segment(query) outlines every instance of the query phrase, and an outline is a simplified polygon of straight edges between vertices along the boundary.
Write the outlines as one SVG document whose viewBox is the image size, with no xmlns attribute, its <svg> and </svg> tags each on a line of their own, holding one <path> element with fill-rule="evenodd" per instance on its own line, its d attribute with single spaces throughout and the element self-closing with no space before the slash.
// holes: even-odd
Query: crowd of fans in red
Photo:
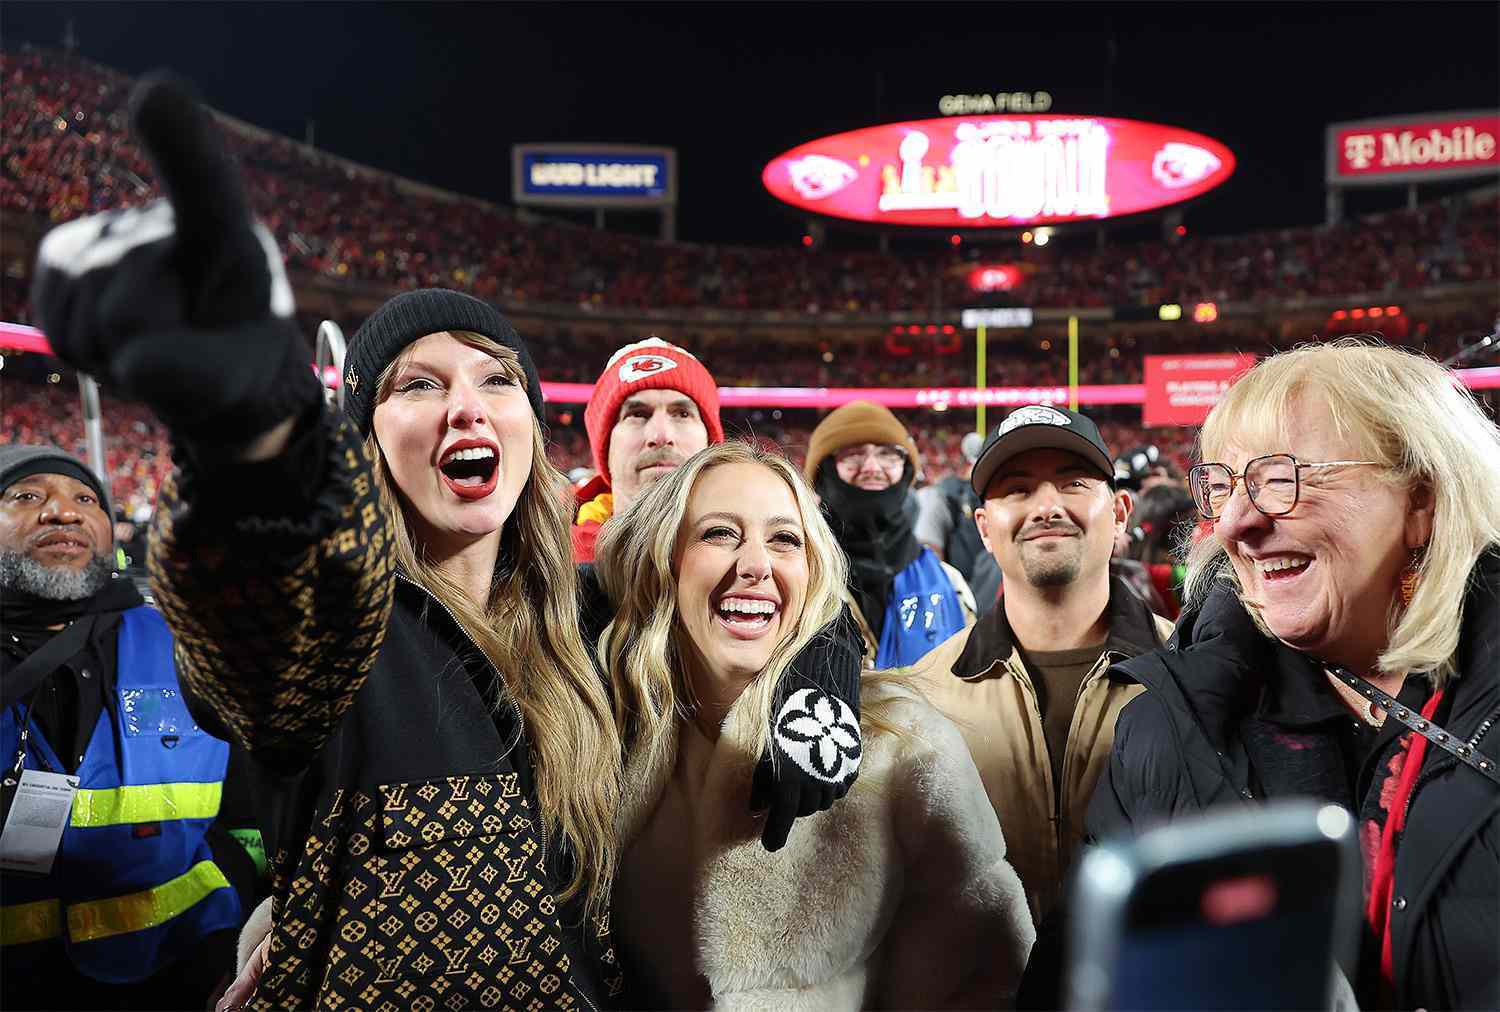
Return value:
<svg viewBox="0 0 1500 1012">
<path fill-rule="evenodd" d="M 643 308 L 718 308 L 786 311 L 792 313 L 926 311 L 965 303 L 967 261 L 959 251 L 919 258 L 870 253 L 730 248 L 663 242 L 555 223 L 536 223 L 482 202 L 415 192 L 398 179 L 353 167 L 285 139 L 231 128 L 228 142 L 246 170 L 254 206 L 277 237 L 293 271 L 401 288 L 434 285 L 464 289 L 516 309 L 530 303 Z M 1019 256 L 1025 302 L 1034 306 L 1104 306 L 1136 303 L 1281 300 L 1298 296 L 1376 292 L 1497 277 L 1497 199 L 1484 202 L 1445 201 L 1344 226 L 1085 250 L 1026 247 Z M 0 53 L 6 102 L 0 112 L 0 211 L 54 222 L 152 197 L 151 168 L 127 136 L 124 107 L 131 80 L 112 70 L 54 52 L 27 48 Z M 962 386 L 974 383 L 974 336 L 946 328 L 897 328 L 835 343 L 746 332 L 727 337 L 670 332 L 662 335 L 697 352 L 723 386 Z M 105 397 L 104 418 L 114 496 L 129 514 L 147 510 L 169 465 L 167 436 L 145 409 Z M 84 449 L 76 388 L 66 375 L 51 383 L 33 365 L 31 381 L 6 382 L 0 441 L 53 442 L 80 455 Z M 1142 354 L 1202 350 L 1209 332 L 1188 324 L 1154 333 L 1088 331 L 1079 360 L 1083 384 L 1141 382 Z M 990 386 L 1061 386 L 1067 382 L 1066 337 L 1060 326 L 992 336 L 986 380 Z M 592 382 L 610 350 L 643 334 L 584 338 L 561 323 L 528 336 L 540 373 L 551 381 Z M 947 417 L 923 410 L 906 418 L 922 452 L 929 481 L 964 469 L 958 443 L 974 418 L 968 410 Z M 725 428 L 768 437 L 799 458 L 817 418 L 810 411 L 730 412 Z M 1191 457 L 1194 429 L 1143 431 L 1126 410 L 1100 416 L 1106 438 L 1117 451 L 1152 442 L 1181 463 Z M 1442 358 L 1456 350 L 1459 334 L 1494 329 L 1481 314 L 1419 323 L 1404 341 Z M 591 463 L 580 411 L 551 406 L 553 461 L 565 470 Z M 25 323 L 26 264 L 12 253 L 0 272 L 0 316 Z M 1275 342 L 1241 350 L 1266 352 Z"/>
<path fill-rule="evenodd" d="M 110 494 L 115 504 L 128 517 L 139 519 L 149 515 L 161 482 L 170 469 L 170 444 L 166 431 L 145 406 L 104 397 L 102 407 L 105 438 L 105 460 L 110 476 Z M 84 460 L 88 459 L 80 399 L 76 382 L 30 383 L 6 377 L 0 409 L 0 443 L 54 444 Z"/>
<path fill-rule="evenodd" d="M 166 431 L 144 407 L 105 395 L 101 400 L 107 461 L 113 499 L 129 518 L 148 515 L 161 482 L 170 469 L 170 445 Z M 59 381 L 34 383 L 6 376 L 0 401 L 0 443 L 50 443 L 88 459 L 77 387 L 70 375 L 59 374 Z M 923 458 L 923 479 L 933 482 L 951 473 L 963 473 L 966 465 L 958 446 L 963 435 L 973 427 L 973 412 L 954 410 L 950 420 L 926 411 L 897 412 L 912 432 Z M 730 434 L 765 438 L 784 449 L 793 460 L 800 463 L 818 419 L 813 411 L 724 411 L 725 430 Z M 579 411 L 549 404 L 549 457 L 564 473 L 593 464 Z M 1191 458 L 1196 429 L 1141 429 L 1137 423 L 1105 420 L 1100 424 L 1106 438 L 1119 453 L 1142 443 L 1154 443 L 1179 462 Z"/>
<path fill-rule="evenodd" d="M 644 308 L 702 307 L 791 311 L 796 313 L 930 311 L 965 303 L 967 258 L 958 250 L 932 257 L 721 247 L 657 241 L 553 222 L 527 223 L 506 208 L 413 190 L 395 178 L 353 167 L 288 140 L 232 128 L 229 144 L 246 169 L 254 206 L 278 238 L 292 270 L 401 287 L 457 287 L 508 305 L 535 303 Z M 1328 229 L 1314 228 L 1088 249 L 1029 246 L 1017 250 L 1025 303 L 1035 306 L 1105 306 L 1140 303 L 1286 299 L 1301 296 L 1376 293 L 1447 282 L 1497 277 L 1497 202 L 1493 196 L 1479 204 L 1451 200 Z M 126 134 L 124 107 L 132 79 L 106 68 L 44 49 L 25 48 L 0 54 L 6 96 L 0 157 L 0 209 L 60 220 L 150 197 L 151 168 Z"/>
</svg>

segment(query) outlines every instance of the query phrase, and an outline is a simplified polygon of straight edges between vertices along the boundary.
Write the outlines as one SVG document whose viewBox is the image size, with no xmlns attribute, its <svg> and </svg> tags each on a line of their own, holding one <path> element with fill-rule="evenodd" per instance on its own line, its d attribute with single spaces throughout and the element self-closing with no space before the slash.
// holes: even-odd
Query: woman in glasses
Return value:
<svg viewBox="0 0 1500 1012">
<path fill-rule="evenodd" d="M 920 459 L 910 433 L 888 409 L 868 401 L 853 401 L 829 413 L 812 433 L 803 472 L 818 494 L 838 541 L 849 559 L 852 605 L 867 643 L 867 656 L 878 669 L 909 665 L 976 619 L 975 601 L 963 576 L 917 540 L 915 532 L 917 509 L 911 490 L 920 469 Z"/>
<path fill-rule="evenodd" d="M 1205 462 L 1191 469 L 1189 485 L 1207 527 L 1188 557 L 1186 612 L 1174 645 L 1120 666 L 1148 688 L 1119 717 L 1111 764 L 1090 806 L 1090 835 L 1137 829 L 1204 807 L 1299 796 L 1340 803 L 1358 817 L 1364 862 L 1365 920 L 1356 990 L 1361 1007 L 1500 1008 L 1500 971 L 1494 939 L 1500 936 L 1500 730 L 1500 506 L 1500 431 L 1452 376 L 1430 360 L 1370 342 L 1350 340 L 1298 349 L 1263 361 L 1237 382 L 1210 415 L 1200 437 Z"/>
</svg>

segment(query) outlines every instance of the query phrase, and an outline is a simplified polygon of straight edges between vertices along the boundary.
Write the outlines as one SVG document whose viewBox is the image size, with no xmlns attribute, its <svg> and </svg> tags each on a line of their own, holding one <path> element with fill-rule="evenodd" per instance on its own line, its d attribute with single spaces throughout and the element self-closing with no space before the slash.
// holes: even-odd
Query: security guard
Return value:
<svg viewBox="0 0 1500 1012">
<path fill-rule="evenodd" d="M 183 703 L 173 661 L 173 640 L 164 620 L 117 571 L 107 493 L 96 476 L 77 460 L 53 447 L 0 445 L 0 695 L 0 751 L 4 764 L 0 951 L 4 1008 L 201 1008 L 230 964 L 243 902 L 230 878 L 252 892 L 255 872 L 250 857 L 217 826 L 230 748 L 198 729 Z"/>
</svg>

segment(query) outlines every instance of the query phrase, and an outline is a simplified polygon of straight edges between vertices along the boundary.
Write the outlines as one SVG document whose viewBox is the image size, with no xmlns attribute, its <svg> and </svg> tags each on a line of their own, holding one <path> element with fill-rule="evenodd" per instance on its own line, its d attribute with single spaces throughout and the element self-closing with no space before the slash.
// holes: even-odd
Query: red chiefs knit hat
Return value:
<svg viewBox="0 0 1500 1012">
<path fill-rule="evenodd" d="M 622 403 L 637 391 L 651 389 L 675 390 L 685 394 L 696 403 L 711 445 L 724 440 L 717 384 L 698 359 L 687 351 L 658 338 L 653 337 L 622 347 L 612 355 L 595 385 L 583 415 L 597 471 L 607 482 L 611 481 L 608 466 L 609 441 Z"/>
</svg>

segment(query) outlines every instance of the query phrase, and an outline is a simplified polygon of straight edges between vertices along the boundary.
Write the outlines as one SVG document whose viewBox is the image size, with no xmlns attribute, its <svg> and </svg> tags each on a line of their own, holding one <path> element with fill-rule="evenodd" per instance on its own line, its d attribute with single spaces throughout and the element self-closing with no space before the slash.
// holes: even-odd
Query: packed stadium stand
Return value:
<svg viewBox="0 0 1500 1012">
<path fill-rule="evenodd" d="M 351 333 L 365 315 L 396 289 L 428 286 L 459 288 L 499 304 L 528 338 L 544 379 L 592 383 L 613 347 L 654 332 L 699 354 L 723 386 L 854 387 L 961 387 L 975 382 L 975 335 L 957 326 L 959 309 L 976 298 L 966 287 L 974 251 L 949 248 L 923 255 L 713 246 L 645 239 L 547 220 L 364 168 L 227 118 L 230 146 L 246 170 L 253 205 L 275 235 L 290 268 L 309 336 L 326 316 Z M 1066 310 L 1082 316 L 1080 384 L 1141 383 L 1143 354 L 1235 349 L 1261 353 L 1320 336 L 1377 329 L 1394 341 L 1445 359 L 1495 328 L 1500 261 L 1500 198 L 1494 186 L 1334 226 L 1127 244 L 1014 245 L 1004 254 L 1021 276 L 1017 304 L 1038 308 L 1036 326 L 990 333 L 988 386 L 1066 384 Z M 36 242 L 49 225 L 101 209 L 143 202 L 155 195 L 150 167 L 126 133 L 124 107 L 132 79 L 74 56 L 28 47 L 0 52 L 4 91 L 0 199 L 4 243 L 0 274 L 0 319 L 28 323 L 27 280 Z M 34 356 L 7 356 L 0 393 L 0 441 L 50 441 L 81 452 L 83 433 L 72 374 Z M 148 509 L 169 462 L 166 437 L 148 412 L 105 396 L 104 416 L 115 495 L 130 512 Z M 943 413 L 906 412 L 932 479 L 962 468 L 958 439 L 975 422 L 972 410 Z M 1096 413 L 1116 449 L 1151 441 L 1183 463 L 1192 454 L 1192 429 L 1142 430 L 1138 408 L 1120 407 Z M 761 409 L 726 413 L 728 427 L 767 436 L 798 457 L 817 418 L 813 411 Z M 1123 322 L 1102 311 L 1110 307 L 1213 302 L 1226 311 L 1213 325 Z M 554 459 L 564 470 L 590 462 L 578 405 L 549 405 Z M 1346 311 L 1379 303 L 1380 320 Z"/>
</svg>

